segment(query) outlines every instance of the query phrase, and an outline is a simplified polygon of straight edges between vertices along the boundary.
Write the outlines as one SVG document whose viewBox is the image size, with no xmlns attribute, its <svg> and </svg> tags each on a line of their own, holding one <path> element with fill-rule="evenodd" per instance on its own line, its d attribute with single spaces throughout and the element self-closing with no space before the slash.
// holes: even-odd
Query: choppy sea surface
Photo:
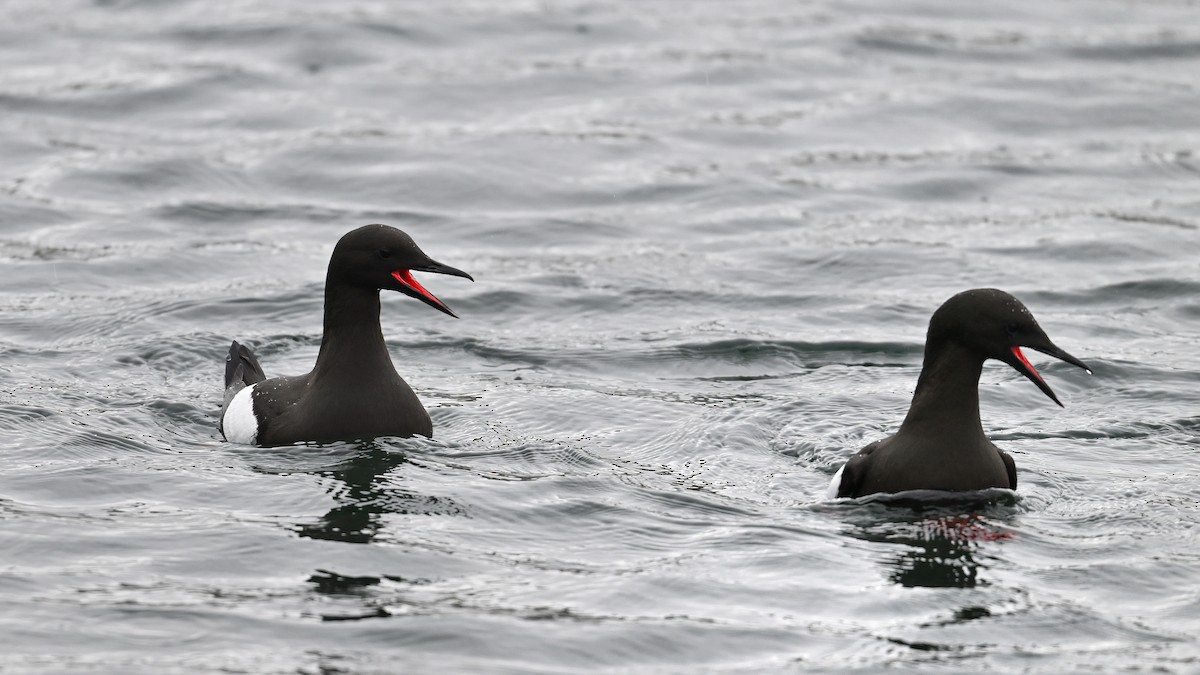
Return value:
<svg viewBox="0 0 1200 675">
<path fill-rule="evenodd" d="M 0 2 L 0 672 L 11 673 L 195 674 L 876 672 L 888 667 L 947 672 L 1200 672 L 1200 4 L 1182 0 L 1020 0 L 989 4 L 915 0 L 713 2 L 150 0 Z M 472 273 L 477 282 L 428 275 L 421 280 L 463 317 L 457 321 L 397 294 L 384 297 L 382 323 L 396 365 L 432 412 L 436 437 L 265 449 L 225 444 L 216 430 L 225 353 L 232 338 L 254 347 L 269 375 L 307 372 L 320 344 L 324 266 L 339 235 L 372 221 L 402 227 L 434 258 Z M 992 362 L 980 383 L 984 429 L 1017 459 L 1021 487 L 978 504 L 902 505 L 824 498 L 832 472 L 857 449 L 897 428 L 916 381 L 929 314 L 954 292 L 987 285 L 1021 297 L 1057 344 L 1089 363 L 1094 375 L 1041 356 L 1033 360 L 1067 406 L 1060 409 L 1011 368 Z"/>
</svg>

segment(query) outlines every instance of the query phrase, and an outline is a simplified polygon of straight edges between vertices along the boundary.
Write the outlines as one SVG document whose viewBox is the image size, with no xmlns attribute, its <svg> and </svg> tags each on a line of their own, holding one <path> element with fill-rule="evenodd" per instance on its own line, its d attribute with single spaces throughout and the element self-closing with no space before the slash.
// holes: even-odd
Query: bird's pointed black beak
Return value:
<svg viewBox="0 0 1200 675">
<path fill-rule="evenodd" d="M 474 281 L 473 277 L 469 274 L 456 268 L 431 260 L 425 264 L 411 268 L 415 271 L 435 273 L 465 278 L 469 280 Z"/>
<path fill-rule="evenodd" d="M 1012 359 L 1004 360 L 1034 383 L 1040 390 L 1061 407 L 1064 406 L 1049 386 L 1021 351 L 1020 345 L 1011 346 Z M 1024 345 L 1030 348 L 1081 368 L 1091 374 L 1091 369 L 1083 362 L 1046 340 L 1044 343 Z"/>
<path fill-rule="evenodd" d="M 473 276 L 461 270 L 429 259 L 424 263 L 413 267 L 394 270 L 391 275 L 400 285 L 399 290 L 426 303 L 432 307 L 453 317 L 458 318 L 456 314 L 443 302 L 422 286 L 412 275 L 413 271 L 436 273 L 465 278 L 474 282 Z"/>
</svg>

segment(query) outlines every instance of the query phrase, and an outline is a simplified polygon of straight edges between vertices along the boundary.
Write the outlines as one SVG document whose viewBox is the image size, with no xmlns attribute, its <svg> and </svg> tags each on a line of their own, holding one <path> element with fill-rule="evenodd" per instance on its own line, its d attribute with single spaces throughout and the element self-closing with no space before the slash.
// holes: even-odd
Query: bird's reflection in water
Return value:
<svg viewBox="0 0 1200 675">
<path fill-rule="evenodd" d="M 382 526 L 384 515 L 389 512 L 388 505 L 408 495 L 399 490 L 389 479 L 390 473 L 408 461 L 407 456 L 400 451 L 391 451 L 374 441 L 358 443 L 358 452 L 341 464 L 314 472 L 318 475 L 333 479 L 330 489 L 338 503 L 315 524 L 299 526 L 298 533 L 303 537 L 352 543 L 368 543 L 374 539 Z"/>
<path fill-rule="evenodd" d="M 967 511 L 945 504 L 928 501 L 898 500 L 869 504 L 871 517 L 869 522 L 858 524 L 853 535 L 864 540 L 902 545 L 903 551 L 884 560 L 885 571 L 890 581 L 906 587 L 947 587 L 970 588 L 986 583 L 982 575 L 995 556 L 995 543 L 1012 537 L 1013 533 L 1005 523 L 1014 513 L 1015 495 L 982 493 L 981 496 L 1000 497 L 998 501 Z"/>
<path fill-rule="evenodd" d="M 971 588 L 981 583 L 980 572 L 991 557 L 981 548 L 985 543 L 1011 537 L 1011 533 L 1005 532 L 975 513 L 929 517 L 911 524 L 906 532 L 893 534 L 889 541 L 905 544 L 910 548 L 888 563 L 891 568 L 889 578 L 895 583 L 908 587 L 950 587 Z"/>
<path fill-rule="evenodd" d="M 387 517 L 394 514 L 432 514 L 461 515 L 465 510 L 451 499 L 419 494 L 402 487 L 405 477 L 404 465 L 412 463 L 408 455 L 395 445 L 407 442 L 404 438 L 341 444 L 317 448 L 301 446 L 289 450 L 293 458 L 311 464 L 307 468 L 280 467 L 278 456 L 272 461 L 273 467 L 259 469 L 274 473 L 307 473 L 328 479 L 326 488 L 337 504 L 315 522 L 298 523 L 294 529 L 301 537 L 349 543 L 369 543 L 384 533 Z M 321 461 L 319 466 L 311 466 L 312 454 L 317 454 Z"/>
</svg>

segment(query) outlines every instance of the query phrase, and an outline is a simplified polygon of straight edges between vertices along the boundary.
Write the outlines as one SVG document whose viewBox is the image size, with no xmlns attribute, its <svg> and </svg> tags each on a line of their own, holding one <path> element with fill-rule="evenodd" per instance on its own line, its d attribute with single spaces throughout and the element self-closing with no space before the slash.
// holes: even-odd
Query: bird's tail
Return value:
<svg viewBox="0 0 1200 675">
<path fill-rule="evenodd" d="M 245 346 L 233 341 L 226 358 L 225 381 L 225 405 L 239 391 L 245 387 L 266 380 L 265 374 L 253 353 Z"/>
</svg>

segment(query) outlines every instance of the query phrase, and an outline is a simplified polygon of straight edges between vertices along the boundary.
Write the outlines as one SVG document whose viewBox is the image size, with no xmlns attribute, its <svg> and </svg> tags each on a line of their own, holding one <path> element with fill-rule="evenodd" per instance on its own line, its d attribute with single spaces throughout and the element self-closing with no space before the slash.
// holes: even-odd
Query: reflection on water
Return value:
<svg viewBox="0 0 1200 675">
<path fill-rule="evenodd" d="M 298 523 L 294 529 L 301 537 L 349 543 L 369 543 L 386 530 L 386 520 L 389 515 L 463 515 L 466 510 L 450 498 L 417 493 L 403 485 L 410 479 L 404 467 L 419 468 L 405 452 L 394 446 L 407 441 L 400 439 L 390 439 L 323 446 L 303 445 L 285 449 L 275 448 L 246 452 L 247 456 L 259 453 L 261 461 L 254 463 L 255 470 L 267 473 L 307 473 L 328 479 L 326 489 L 337 504 L 315 522 Z"/>
<path fill-rule="evenodd" d="M 994 556 L 992 552 L 999 541 L 1011 538 L 1013 534 L 1002 521 L 1011 513 L 1001 505 L 983 511 L 955 512 L 939 506 L 933 514 L 928 506 L 908 503 L 912 511 L 903 511 L 897 506 L 887 507 L 882 518 L 877 510 L 880 505 L 872 505 L 872 522 L 860 524 L 851 535 L 869 541 L 902 545 L 902 552 L 884 561 L 889 580 L 906 587 L 944 587 L 973 588 L 987 583 L 982 574 Z"/>
<path fill-rule="evenodd" d="M 337 598 L 356 598 L 364 604 L 361 610 L 348 613 L 342 612 L 321 612 L 320 619 L 327 622 L 350 621 L 378 618 L 384 618 L 391 616 L 386 609 L 375 602 L 369 595 L 369 589 L 379 585 L 383 579 L 375 576 L 349 576 L 319 568 L 308 580 L 316 593 Z"/>
<path fill-rule="evenodd" d="M 979 572 L 987 566 L 981 562 L 989 557 L 981 547 L 990 542 L 1011 537 L 1011 533 L 1002 531 L 976 513 L 962 515 L 938 516 L 922 520 L 905 528 L 906 532 L 894 534 L 888 541 L 904 543 L 912 548 L 895 558 L 890 564 L 892 568 L 889 578 L 894 582 L 907 587 L 950 587 L 971 588 L 981 583 Z"/>
<path fill-rule="evenodd" d="M 397 491 L 388 478 L 392 471 L 408 461 L 404 453 L 391 451 L 375 442 L 364 442 L 359 445 L 359 452 L 343 464 L 314 473 L 336 480 L 329 487 L 339 504 L 328 512 L 315 524 L 301 526 L 297 532 L 303 537 L 352 543 L 368 543 L 374 539 L 382 524 L 382 516 L 389 511 L 388 504 L 413 495 Z"/>
</svg>

